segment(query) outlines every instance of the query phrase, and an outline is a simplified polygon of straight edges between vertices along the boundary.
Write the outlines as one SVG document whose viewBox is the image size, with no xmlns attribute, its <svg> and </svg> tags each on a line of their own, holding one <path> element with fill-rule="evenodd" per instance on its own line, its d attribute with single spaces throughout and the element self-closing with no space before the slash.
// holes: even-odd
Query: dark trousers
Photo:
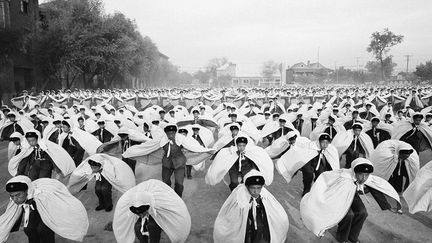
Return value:
<svg viewBox="0 0 432 243">
<path fill-rule="evenodd" d="M 36 211 L 31 211 L 29 217 L 28 225 L 24 229 L 24 231 L 28 238 L 29 242 L 30 243 L 54 243 L 55 241 L 55 235 L 53 231 L 44 224 L 38 212 Z"/>
<path fill-rule="evenodd" d="M 300 169 L 301 173 L 302 171 L 303 181 L 303 186 L 304 186 L 303 190 L 302 197 L 311 190 L 311 187 L 313 183 L 314 177 L 314 169 L 310 164 L 309 162 Z"/>
<path fill-rule="evenodd" d="M 363 225 L 368 215 L 367 211 L 362 201 L 357 193 L 356 193 L 353 200 L 351 207 L 346 215 L 338 225 L 337 234 L 337 239 L 341 241 L 347 241 L 356 242 L 357 240 Z"/>
<path fill-rule="evenodd" d="M 239 184 L 239 179 L 238 181 L 239 173 L 236 169 L 230 169 L 229 172 L 230 182 L 229 187 L 232 192 Z"/>
<path fill-rule="evenodd" d="M 192 165 L 186 165 L 186 175 L 189 179 L 191 177 Z"/>
<path fill-rule="evenodd" d="M 99 205 L 105 207 L 103 208 L 108 208 L 113 206 L 112 201 L 112 186 L 103 176 L 101 181 L 99 181 L 97 180 L 95 184 L 95 192 L 99 200 Z"/>
<path fill-rule="evenodd" d="M 397 192 L 403 192 L 406 187 L 407 189 L 407 187 L 409 183 L 408 173 L 406 167 L 405 162 L 403 162 L 400 164 L 398 163 L 395 169 L 389 179 L 389 182 L 394 188 Z M 406 178 L 406 182 L 404 186 L 403 181 L 404 176 Z M 401 169 L 400 167 L 401 164 Z"/>
<path fill-rule="evenodd" d="M 171 187 L 172 185 L 171 180 L 171 176 L 174 172 L 175 182 L 174 190 L 181 198 L 184 187 L 183 185 L 185 174 L 185 166 L 181 166 L 176 169 L 172 168 L 167 168 L 163 166 L 162 169 L 162 181 Z"/>
<path fill-rule="evenodd" d="M 303 188 L 302 198 L 306 193 L 310 192 L 313 182 L 318 178 L 320 174 L 326 171 L 330 171 L 331 170 L 331 166 L 326 162 L 321 162 L 319 168 L 318 166 L 318 170 L 315 170 L 317 165 L 317 161 L 313 160 L 304 165 L 300 170 L 302 173 L 304 190 Z"/>
<path fill-rule="evenodd" d="M 162 230 L 152 217 L 151 216 L 146 224 L 146 225 L 149 235 L 150 236 L 143 236 L 141 233 L 141 224 L 142 218 L 139 218 L 134 227 L 135 234 L 140 243 L 158 243 L 160 242 L 161 234 Z"/>
</svg>

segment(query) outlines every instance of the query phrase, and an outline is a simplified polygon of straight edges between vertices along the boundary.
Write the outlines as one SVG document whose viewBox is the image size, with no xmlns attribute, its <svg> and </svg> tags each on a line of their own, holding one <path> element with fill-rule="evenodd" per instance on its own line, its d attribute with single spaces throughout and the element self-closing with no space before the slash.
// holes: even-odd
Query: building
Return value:
<svg viewBox="0 0 432 243">
<path fill-rule="evenodd" d="M 304 62 L 297 63 L 287 69 L 287 71 L 291 71 L 294 75 L 312 75 L 316 73 L 321 70 L 329 71 L 330 69 L 327 68 L 322 65 L 323 64 L 317 63 L 310 63 L 310 61 L 308 61 L 307 64 L 303 63 Z"/>
<path fill-rule="evenodd" d="M 241 76 L 243 77 L 233 77 L 232 80 L 232 86 L 247 87 L 268 87 L 281 86 L 281 79 L 279 76 L 269 77 L 253 76 L 247 77 Z"/>
<path fill-rule="evenodd" d="M 11 33 L 18 33 L 24 39 L 35 32 L 37 28 L 37 24 L 39 16 L 38 0 L 0 0 L 0 30 L 5 35 L 11 35 Z M 31 54 L 30 51 L 24 52 L 25 51 L 7 57 L 7 63 L 0 68 L 0 88 L 2 91 L 3 95 L 8 96 L 25 88 L 34 86 L 33 81 L 35 78 L 35 72 Z M 31 44 L 29 41 L 25 43 L 25 49 L 30 50 L 31 48 Z"/>
<path fill-rule="evenodd" d="M 305 77 L 310 77 L 312 78 L 318 74 L 326 74 L 332 71 L 332 70 L 327 68 L 318 62 L 316 63 L 311 63 L 308 60 L 306 65 L 304 62 L 301 62 L 297 63 L 286 69 L 286 83 L 289 84 L 293 84 L 296 79 L 296 78 L 300 77 L 304 78 Z"/>
<path fill-rule="evenodd" d="M 282 86 L 282 80 L 280 76 L 265 77 L 261 74 L 262 66 L 261 64 L 243 64 L 236 67 L 236 75 L 232 76 L 231 81 L 231 86 L 248 87 L 265 87 Z"/>
</svg>

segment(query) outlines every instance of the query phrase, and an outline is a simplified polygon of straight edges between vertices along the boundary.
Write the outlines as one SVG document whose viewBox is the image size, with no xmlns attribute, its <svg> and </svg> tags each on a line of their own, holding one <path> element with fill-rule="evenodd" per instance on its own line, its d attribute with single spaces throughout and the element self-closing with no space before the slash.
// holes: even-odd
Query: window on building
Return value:
<svg viewBox="0 0 432 243">
<path fill-rule="evenodd" d="M 28 7 L 29 3 L 28 0 L 21 0 L 21 13 L 28 14 Z"/>
</svg>

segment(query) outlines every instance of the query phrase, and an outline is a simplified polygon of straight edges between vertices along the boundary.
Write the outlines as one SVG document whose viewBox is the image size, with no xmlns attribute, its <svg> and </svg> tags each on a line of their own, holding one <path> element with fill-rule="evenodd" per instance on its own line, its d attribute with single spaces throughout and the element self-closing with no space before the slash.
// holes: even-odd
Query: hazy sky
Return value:
<svg viewBox="0 0 432 243">
<path fill-rule="evenodd" d="M 316 62 L 319 48 L 320 63 L 333 69 L 336 64 L 355 68 L 359 56 L 359 64 L 364 65 L 372 57 L 366 50 L 371 33 L 388 27 L 391 31 L 405 36 L 403 43 L 394 48 L 391 52 L 397 65 L 397 70 L 406 70 L 406 54 L 412 55 L 409 67 L 412 71 L 416 65 L 432 58 L 432 0 L 359 0 L 355 1 L 347 0 L 220 0 L 215 1 L 199 0 L 104 0 L 106 11 L 110 13 L 118 11 L 135 20 L 141 33 L 150 37 L 157 45 L 160 51 L 170 57 L 171 62 L 186 71 L 194 71 L 206 65 L 210 58 L 225 56 L 238 65 L 259 68 L 264 61 L 272 60 L 290 65 L 302 61 Z"/>
</svg>

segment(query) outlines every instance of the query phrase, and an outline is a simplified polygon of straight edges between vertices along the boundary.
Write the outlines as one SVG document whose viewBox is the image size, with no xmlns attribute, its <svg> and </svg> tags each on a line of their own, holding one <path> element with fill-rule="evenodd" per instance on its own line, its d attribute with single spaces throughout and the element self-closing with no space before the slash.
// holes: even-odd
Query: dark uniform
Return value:
<svg viewBox="0 0 432 243">
<path fill-rule="evenodd" d="M 363 123 L 355 119 L 353 119 L 344 123 L 344 128 L 347 130 L 351 129 L 352 127 L 355 123 Z"/>
<path fill-rule="evenodd" d="M 400 139 L 400 140 L 405 142 L 409 144 L 415 149 L 417 153 L 419 153 L 426 150 L 431 148 L 431 146 L 428 140 L 424 134 L 413 124 L 412 123 L 413 129 L 404 134 Z"/>
<path fill-rule="evenodd" d="M 302 195 L 303 196 L 310 191 L 313 183 L 319 176 L 323 172 L 332 170 L 332 168 L 328 162 L 321 150 L 317 156 L 316 156 L 301 168 L 300 171 L 302 172 L 303 178 L 303 185 L 304 187 Z M 319 166 L 318 164 L 319 161 Z"/>
<path fill-rule="evenodd" d="M 270 136 L 267 136 L 268 140 L 269 140 L 270 144 L 275 140 L 287 134 L 291 131 L 294 131 L 290 128 L 286 127 L 282 127 L 277 130 L 278 131 L 273 132 Z"/>
<path fill-rule="evenodd" d="M 100 180 L 96 180 L 95 187 L 95 192 L 98 198 L 99 202 L 100 209 L 105 209 L 108 211 L 113 208 L 112 197 L 112 185 L 106 180 L 102 174 L 100 176 Z"/>
<path fill-rule="evenodd" d="M 52 133 L 48 139 L 50 141 L 57 144 L 58 142 L 59 135 L 63 132 L 62 131 L 59 127 L 55 132 Z"/>
<path fill-rule="evenodd" d="M 262 202 L 261 196 L 255 200 L 257 204 L 256 207 L 256 218 L 254 219 L 253 215 L 253 211 L 252 206 L 248 213 L 246 229 L 245 243 L 270 243 L 270 231 L 265 208 Z M 253 200 L 251 197 L 251 202 Z"/>
<path fill-rule="evenodd" d="M 160 227 L 156 222 L 151 215 L 148 215 L 148 218 L 144 218 L 146 219 L 140 217 L 135 224 L 134 227 L 135 234 L 139 241 L 139 243 L 159 243 L 160 241 L 162 229 Z M 142 226 L 142 220 L 145 220 L 143 228 Z"/>
<path fill-rule="evenodd" d="M 17 124 L 17 122 L 15 122 L 5 127 L 2 131 L 1 135 L 1 139 L 4 140 L 8 141 L 13 132 L 17 132 L 23 135 L 24 135 L 24 132 L 20 125 Z"/>
<path fill-rule="evenodd" d="M 99 128 L 99 129 L 92 133 L 92 135 L 97 136 L 100 142 L 101 141 L 103 143 L 109 142 L 114 136 L 108 131 L 104 128 L 104 129 Z"/>
<path fill-rule="evenodd" d="M 24 175 L 28 177 L 33 181 L 40 178 L 51 178 L 52 172 L 54 168 L 54 163 L 52 159 L 46 152 L 42 150 L 38 147 L 34 147 L 34 151 L 28 156 L 22 159 L 19 164 L 17 172 L 17 175 Z"/>
<path fill-rule="evenodd" d="M 361 144 L 359 139 L 354 138 L 347 150 L 343 153 L 346 155 L 346 159 L 345 168 L 349 169 L 351 166 L 352 161 L 360 157 L 365 158 L 366 153 L 364 149 Z"/>
<path fill-rule="evenodd" d="M 175 183 L 174 190 L 181 198 L 183 190 L 183 184 L 185 172 L 186 158 L 182 151 L 182 146 L 178 146 L 175 142 L 170 141 L 166 145 L 162 146 L 165 153 L 162 159 L 162 181 L 171 186 L 171 176 L 174 172 Z"/>
<path fill-rule="evenodd" d="M 406 165 L 406 161 L 401 161 L 399 160 L 395 169 L 390 177 L 388 181 L 394 188 L 397 192 L 403 192 L 405 188 L 407 188 L 409 183 L 409 179 L 407 170 Z M 403 182 L 403 179 L 405 176 L 406 182 L 404 186 Z"/>
<path fill-rule="evenodd" d="M 360 112 L 359 114 L 360 118 L 370 121 L 374 116 L 375 118 L 375 116 L 372 112 L 368 111 L 364 111 L 366 112 Z"/>
<path fill-rule="evenodd" d="M 78 167 L 81 162 L 82 162 L 84 155 L 85 151 L 76 140 L 70 135 L 72 134 L 68 134 L 61 145 L 68 153 L 74 161 L 75 165 Z"/>
<path fill-rule="evenodd" d="M 296 128 L 299 132 L 301 135 L 302 129 L 302 128 L 304 121 L 303 119 L 297 119 L 292 123 L 295 129 Z"/>
<path fill-rule="evenodd" d="M 32 199 L 28 199 L 24 204 L 30 205 L 30 213 L 29 213 L 27 226 L 24 226 L 24 231 L 28 238 L 28 243 L 55 243 L 55 235 L 53 231 L 48 227 L 44 224 L 39 213 L 38 213 L 35 201 Z M 24 216 L 24 212 L 23 211 L 20 217 L 15 224 L 11 231 L 11 232 L 15 232 L 19 230 L 22 221 Z"/>
<path fill-rule="evenodd" d="M 372 129 L 366 132 L 366 133 L 371 139 L 375 148 L 383 141 L 391 139 L 390 133 L 382 129 L 372 128 Z"/>
<path fill-rule="evenodd" d="M 367 211 L 359 195 L 364 192 L 356 191 L 353 201 L 350 208 L 348 212 L 343 219 L 339 222 L 338 227 L 336 234 L 336 238 L 340 241 L 344 241 L 357 242 L 359 234 L 366 219 L 368 215 Z M 386 210 L 392 208 L 386 197 L 383 194 L 383 193 L 365 185 L 365 193 L 370 192 L 382 210 Z"/>
<path fill-rule="evenodd" d="M 331 141 L 335 136 L 336 136 L 337 132 L 333 125 L 329 125 L 323 132 L 329 134 L 330 136 Z"/>
<path fill-rule="evenodd" d="M 230 183 L 229 186 L 232 192 L 237 186 L 238 186 L 240 182 L 243 182 L 243 176 L 244 176 L 253 169 L 258 170 L 258 168 L 254 162 L 245 156 L 244 155 L 240 155 L 240 152 L 236 151 L 239 156 L 239 157 L 234 164 L 229 170 Z"/>
</svg>

